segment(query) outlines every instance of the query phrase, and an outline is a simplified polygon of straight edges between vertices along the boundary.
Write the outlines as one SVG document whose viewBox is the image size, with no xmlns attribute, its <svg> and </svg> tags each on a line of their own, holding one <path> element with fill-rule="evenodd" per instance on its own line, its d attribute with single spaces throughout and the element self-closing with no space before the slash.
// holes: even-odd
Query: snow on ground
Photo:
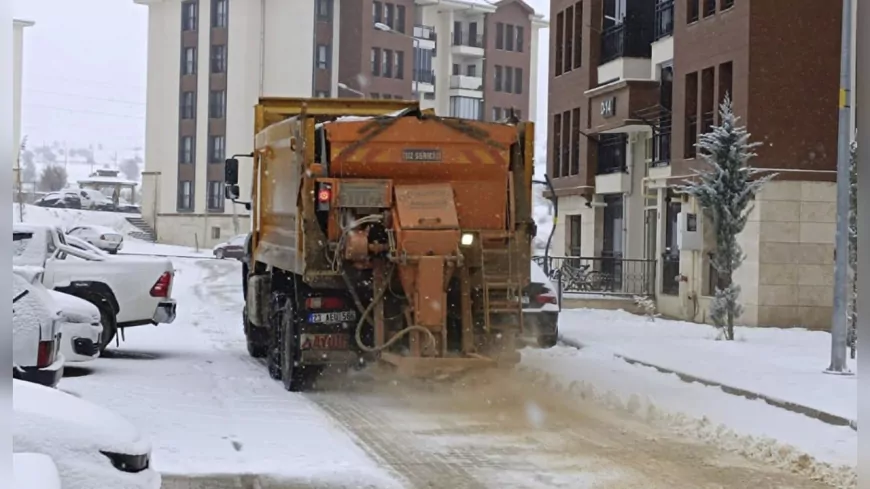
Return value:
<svg viewBox="0 0 870 489">
<path fill-rule="evenodd" d="M 337 487 L 397 487 L 395 483 L 364 454 L 335 422 L 303 396 L 286 392 L 279 383 L 270 379 L 263 365 L 247 356 L 241 322 L 241 269 L 236 261 L 173 259 L 177 272 L 173 295 L 179 302 L 177 319 L 173 324 L 130 328 L 119 350 L 78 369 L 70 368 L 59 387 L 118 412 L 149 435 L 153 443 L 153 463 L 156 470 L 170 474 L 265 474 L 290 481 L 309 482 Z"/>
<path fill-rule="evenodd" d="M 854 482 L 857 459 L 857 433 L 849 428 L 832 426 L 802 415 L 771 406 L 759 400 L 751 400 L 727 394 L 717 388 L 683 382 L 675 375 L 663 374 L 652 368 L 629 364 L 616 358 L 609 349 L 592 346 L 581 349 L 558 346 L 549 350 L 524 350 L 522 367 L 537 372 L 544 373 L 556 383 L 585 399 L 592 399 L 609 406 L 627 410 L 644 419 L 691 438 L 699 439 L 763 462 L 822 479 L 839 487 L 850 487 Z M 815 461 L 803 455 L 810 455 Z"/>
<path fill-rule="evenodd" d="M 699 378 L 758 393 L 853 420 L 857 420 L 857 376 L 835 376 L 822 373 L 830 361 L 831 338 L 829 333 L 796 329 L 738 327 L 735 331 L 736 342 L 716 341 L 717 330 L 708 325 L 661 319 L 650 322 L 644 317 L 621 311 L 579 309 L 563 311 L 559 332 L 566 338 L 671 370 L 689 374 Z M 849 368 L 857 373 L 857 360 L 849 360 Z"/>
</svg>

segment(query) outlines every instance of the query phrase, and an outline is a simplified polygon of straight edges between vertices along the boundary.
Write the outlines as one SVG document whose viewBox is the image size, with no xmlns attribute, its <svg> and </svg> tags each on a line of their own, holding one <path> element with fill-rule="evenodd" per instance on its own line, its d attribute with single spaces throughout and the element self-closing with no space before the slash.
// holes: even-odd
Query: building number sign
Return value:
<svg viewBox="0 0 870 489">
<path fill-rule="evenodd" d="M 606 118 L 611 117 L 615 115 L 615 107 L 616 97 L 611 97 L 601 101 L 600 110 L 601 116 Z"/>
</svg>

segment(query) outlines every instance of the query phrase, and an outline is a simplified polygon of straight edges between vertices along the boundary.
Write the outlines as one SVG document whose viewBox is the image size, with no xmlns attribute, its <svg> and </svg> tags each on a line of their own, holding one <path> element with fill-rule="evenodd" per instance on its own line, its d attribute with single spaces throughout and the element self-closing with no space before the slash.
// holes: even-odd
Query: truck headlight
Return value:
<svg viewBox="0 0 870 489">
<path fill-rule="evenodd" d="M 461 235 L 461 241 L 460 241 L 462 246 L 469 246 L 473 244 L 474 239 L 474 235 L 470 233 L 465 233 Z"/>
</svg>

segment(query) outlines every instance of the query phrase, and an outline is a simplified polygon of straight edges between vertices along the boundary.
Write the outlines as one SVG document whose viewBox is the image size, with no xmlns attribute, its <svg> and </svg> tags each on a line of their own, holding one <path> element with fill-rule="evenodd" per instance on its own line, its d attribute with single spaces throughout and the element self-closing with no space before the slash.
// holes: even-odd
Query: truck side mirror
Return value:
<svg viewBox="0 0 870 489">
<path fill-rule="evenodd" d="M 230 158 L 225 161 L 225 183 L 228 185 L 234 185 L 238 183 L 238 171 L 239 163 L 238 159 L 234 158 Z"/>
<path fill-rule="evenodd" d="M 238 199 L 240 195 L 240 190 L 238 185 L 234 184 L 227 184 L 225 187 L 225 195 L 226 199 L 233 201 Z"/>
</svg>

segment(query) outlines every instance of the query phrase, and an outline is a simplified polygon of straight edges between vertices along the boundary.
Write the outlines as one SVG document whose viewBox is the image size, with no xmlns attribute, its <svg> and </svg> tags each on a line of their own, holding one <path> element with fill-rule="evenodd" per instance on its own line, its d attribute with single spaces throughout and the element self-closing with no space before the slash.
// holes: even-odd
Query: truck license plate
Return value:
<svg viewBox="0 0 870 489">
<path fill-rule="evenodd" d="M 301 350 L 348 350 L 348 335 L 344 334 L 300 334 Z"/>
<path fill-rule="evenodd" d="M 313 313 L 309 314 L 308 321 L 309 323 L 320 324 L 339 324 L 345 322 L 352 322 L 356 320 L 356 311 L 339 311 L 337 312 Z"/>
</svg>

